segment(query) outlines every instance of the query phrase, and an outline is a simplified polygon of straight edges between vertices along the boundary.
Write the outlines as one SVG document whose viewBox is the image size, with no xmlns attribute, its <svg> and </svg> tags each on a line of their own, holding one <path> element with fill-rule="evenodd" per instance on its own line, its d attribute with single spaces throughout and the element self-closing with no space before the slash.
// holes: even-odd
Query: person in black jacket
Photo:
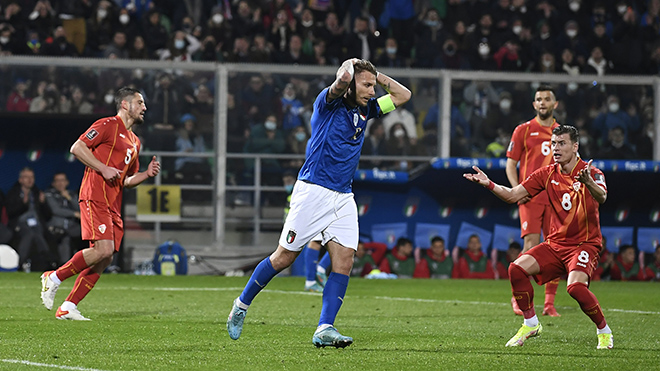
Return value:
<svg viewBox="0 0 660 371">
<path fill-rule="evenodd" d="M 19 255 L 19 266 L 24 270 L 28 270 L 26 264 L 31 257 L 33 249 L 36 249 L 43 261 L 51 262 L 52 256 L 44 235 L 44 226 L 46 221 L 50 219 L 51 212 L 46 202 L 45 195 L 35 185 L 35 177 L 34 172 L 30 167 L 25 167 L 20 171 L 18 182 L 11 188 L 7 194 L 6 203 L 7 212 L 9 219 L 9 227 L 13 229 L 17 236 L 18 240 L 16 249 Z"/>
<path fill-rule="evenodd" d="M 61 265 L 68 261 L 72 256 L 72 246 L 75 241 L 75 247 L 82 247 L 81 241 L 80 210 L 77 192 L 72 192 L 67 189 L 69 182 L 65 172 L 58 172 L 53 175 L 52 186 L 45 194 L 47 203 L 52 212 L 52 216 L 47 225 L 49 231 L 57 242 L 58 262 Z"/>
<path fill-rule="evenodd" d="M 13 233 L 1 220 L 0 223 L 0 244 L 7 244 L 11 239 L 13 235 Z M 5 194 L 0 189 L 0 218 L 2 217 L 2 213 L 3 209 L 5 206 Z"/>
</svg>

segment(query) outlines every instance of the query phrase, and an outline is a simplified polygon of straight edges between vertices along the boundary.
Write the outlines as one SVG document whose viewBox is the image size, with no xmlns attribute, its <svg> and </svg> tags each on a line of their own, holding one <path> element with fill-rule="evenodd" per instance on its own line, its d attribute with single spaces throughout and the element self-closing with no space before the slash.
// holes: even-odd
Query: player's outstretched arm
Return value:
<svg viewBox="0 0 660 371">
<path fill-rule="evenodd" d="M 88 167 L 98 172 L 108 181 L 112 182 L 121 177 L 121 170 L 105 165 L 94 156 L 92 152 L 83 141 L 77 140 L 70 149 L 70 153 L 76 156 L 76 158 Z"/>
<path fill-rule="evenodd" d="M 477 172 L 476 174 L 468 173 L 463 174 L 464 178 L 481 185 L 487 188 L 499 198 L 508 203 L 515 203 L 530 195 L 525 188 L 520 184 L 512 188 L 497 184 L 491 181 L 484 172 L 476 166 L 471 167 Z"/>
<path fill-rule="evenodd" d="M 597 201 L 599 204 L 603 204 L 607 198 L 607 192 L 603 187 L 599 186 L 591 175 L 591 170 L 593 159 L 591 159 L 583 170 L 582 168 L 574 178 L 579 181 L 585 185 L 591 194 Z"/>
<path fill-rule="evenodd" d="M 395 107 L 399 107 L 407 102 L 411 99 L 412 94 L 410 90 L 392 78 L 382 73 L 378 72 L 377 75 L 377 83 L 390 94 L 393 104 L 394 102 Z"/>
<path fill-rule="evenodd" d="M 356 58 L 345 60 L 339 68 L 336 74 L 336 80 L 332 84 L 329 89 L 328 93 L 326 97 L 326 102 L 330 103 L 329 102 L 343 96 L 347 90 L 351 81 L 352 81 L 354 74 L 354 63 L 360 60 Z"/>
<path fill-rule="evenodd" d="M 155 176 L 159 174 L 160 170 L 160 164 L 156 157 L 157 156 L 153 156 L 151 161 L 146 171 L 137 173 L 126 177 L 123 185 L 127 188 L 132 188 L 137 186 L 147 179 Z"/>
</svg>

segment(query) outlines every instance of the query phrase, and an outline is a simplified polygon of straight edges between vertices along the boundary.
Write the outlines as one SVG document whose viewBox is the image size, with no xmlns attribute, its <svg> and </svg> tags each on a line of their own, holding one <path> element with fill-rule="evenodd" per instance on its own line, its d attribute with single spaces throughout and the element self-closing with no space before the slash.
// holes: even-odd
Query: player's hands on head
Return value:
<svg viewBox="0 0 660 371">
<path fill-rule="evenodd" d="M 582 168 L 574 178 L 584 184 L 592 180 L 591 177 L 591 170 L 590 170 L 593 160 L 592 158 L 583 169 Z"/>
<path fill-rule="evenodd" d="M 161 166 L 159 161 L 157 160 L 156 156 L 153 156 L 147 170 L 147 175 L 150 177 L 154 177 L 159 174 Z"/>
<path fill-rule="evenodd" d="M 490 180 L 484 172 L 476 166 L 471 167 L 477 172 L 476 174 L 472 173 L 465 173 L 463 174 L 464 178 L 465 178 L 471 181 L 479 184 L 483 186 L 487 186 L 490 182 Z"/>
</svg>

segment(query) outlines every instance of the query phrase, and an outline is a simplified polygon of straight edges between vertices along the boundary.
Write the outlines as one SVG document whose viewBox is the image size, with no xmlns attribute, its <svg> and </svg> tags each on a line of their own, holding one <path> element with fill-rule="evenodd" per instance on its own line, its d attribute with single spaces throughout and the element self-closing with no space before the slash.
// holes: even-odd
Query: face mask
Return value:
<svg viewBox="0 0 660 371">
<path fill-rule="evenodd" d="M 620 108 L 619 103 L 610 103 L 608 107 L 610 112 L 617 112 L 619 109 Z"/>
<path fill-rule="evenodd" d="M 119 17 L 119 20 L 121 24 L 125 25 L 129 22 L 130 18 L 129 15 L 125 14 L 121 14 Z"/>
<path fill-rule="evenodd" d="M 573 38 L 577 36 L 578 32 L 579 31 L 572 29 L 570 29 L 566 31 L 566 33 L 569 38 Z"/>
<path fill-rule="evenodd" d="M 177 39 L 176 41 L 175 39 L 174 45 L 176 49 L 183 49 L 185 45 L 185 44 L 184 40 Z"/>
<path fill-rule="evenodd" d="M 571 11 L 576 12 L 580 9 L 580 3 L 576 2 L 572 2 L 568 4 Z"/>
<path fill-rule="evenodd" d="M 514 26 L 513 25 L 512 30 L 515 35 L 519 35 L 520 34 L 522 30 L 522 26 L 516 25 L 518 26 Z"/>
<path fill-rule="evenodd" d="M 105 9 L 99 9 L 97 12 L 97 14 L 98 18 L 103 19 L 107 16 L 107 10 Z"/>
<path fill-rule="evenodd" d="M 264 125 L 266 129 L 271 131 L 275 130 L 277 126 L 275 122 L 270 121 L 266 121 Z"/>
<path fill-rule="evenodd" d="M 303 132 L 299 132 L 295 133 L 295 138 L 298 142 L 302 142 L 306 138 L 306 134 Z"/>
<path fill-rule="evenodd" d="M 430 27 L 437 27 L 439 23 L 438 21 L 431 20 L 428 20 L 424 21 L 424 24 Z"/>
<path fill-rule="evenodd" d="M 213 23 L 217 24 L 221 24 L 223 22 L 224 18 L 222 14 L 214 14 L 212 18 Z"/>
<path fill-rule="evenodd" d="M 485 45 L 480 45 L 478 49 L 478 53 L 482 56 L 486 56 L 489 54 L 490 50 L 489 46 Z"/>
<path fill-rule="evenodd" d="M 445 48 L 444 50 L 446 55 L 451 56 L 453 56 L 456 52 L 456 47 L 452 44 L 448 44 Z"/>
<path fill-rule="evenodd" d="M 544 67 L 548 68 L 552 66 L 552 61 L 548 60 L 543 60 L 542 63 Z"/>
<path fill-rule="evenodd" d="M 399 128 L 400 129 L 396 129 L 393 134 L 395 138 L 400 138 L 404 137 L 405 133 L 405 131 L 403 129 Z"/>
<path fill-rule="evenodd" d="M 285 189 L 288 194 L 292 193 L 294 185 L 292 184 L 288 184 L 290 185 L 285 185 Z"/>
<path fill-rule="evenodd" d="M 142 69 L 136 69 L 134 72 L 135 77 L 138 79 L 142 79 L 144 75 L 144 73 Z"/>
<path fill-rule="evenodd" d="M 618 7 L 617 5 L 617 10 L 619 14 L 623 15 L 626 11 L 627 10 L 627 6 L 625 5 L 619 5 Z"/>
<path fill-rule="evenodd" d="M 396 54 L 397 50 L 397 48 L 395 47 L 387 47 L 386 50 L 388 54 Z"/>
<path fill-rule="evenodd" d="M 502 99 L 499 104 L 501 109 L 504 110 L 509 110 L 511 106 L 511 101 L 507 99 Z"/>
<path fill-rule="evenodd" d="M 313 20 L 309 20 L 307 21 L 303 21 L 301 22 L 304 27 L 311 27 L 313 24 Z"/>
<path fill-rule="evenodd" d="M 580 137 L 579 141 L 580 145 L 586 146 L 587 144 L 588 146 L 589 141 L 590 140 L 586 137 Z"/>
<path fill-rule="evenodd" d="M 544 33 L 541 33 L 540 36 L 541 39 L 544 40 L 548 39 L 550 37 L 550 33 L 548 32 Z"/>
<path fill-rule="evenodd" d="M 0 43 L 5 44 L 9 42 L 9 37 L 0 37 Z"/>
<path fill-rule="evenodd" d="M 573 82 L 567 84 L 567 88 L 569 92 L 575 92 L 578 88 L 578 84 Z"/>
<path fill-rule="evenodd" d="M 111 104 L 114 100 L 114 95 L 112 94 L 107 94 L 104 96 L 104 100 L 107 104 Z"/>
</svg>

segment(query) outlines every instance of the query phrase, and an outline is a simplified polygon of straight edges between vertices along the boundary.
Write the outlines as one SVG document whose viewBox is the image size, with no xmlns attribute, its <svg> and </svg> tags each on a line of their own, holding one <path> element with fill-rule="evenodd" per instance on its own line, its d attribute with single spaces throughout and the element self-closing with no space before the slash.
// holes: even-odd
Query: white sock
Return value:
<svg viewBox="0 0 660 371">
<path fill-rule="evenodd" d="M 326 273 L 326 269 L 321 266 L 317 266 L 317 272 L 324 274 Z"/>
<path fill-rule="evenodd" d="M 66 301 L 61 305 L 61 309 L 64 311 L 69 311 L 77 308 L 77 305 L 70 301 Z"/>
<path fill-rule="evenodd" d="M 318 332 L 330 327 L 332 327 L 332 325 L 330 324 L 323 324 L 318 326 L 316 331 Z"/>
<path fill-rule="evenodd" d="M 539 323 L 538 318 L 535 314 L 534 316 L 528 319 L 524 319 L 524 325 L 530 327 L 534 327 L 538 325 Z"/>
<path fill-rule="evenodd" d="M 310 287 L 316 283 L 316 281 L 314 281 L 306 280 L 305 283 L 305 288 L 309 288 Z"/>
<path fill-rule="evenodd" d="M 55 271 L 53 271 L 49 276 L 50 280 L 54 282 L 56 285 L 60 285 L 62 281 L 60 280 Z"/>
<path fill-rule="evenodd" d="M 605 327 L 601 329 L 597 329 L 597 334 L 612 334 L 612 332 L 608 325 L 605 326 Z"/>
<path fill-rule="evenodd" d="M 242 309 L 245 310 L 247 310 L 249 307 L 249 305 L 247 305 L 242 302 L 241 302 L 239 298 L 238 297 L 235 301 L 237 306 Z"/>
</svg>

